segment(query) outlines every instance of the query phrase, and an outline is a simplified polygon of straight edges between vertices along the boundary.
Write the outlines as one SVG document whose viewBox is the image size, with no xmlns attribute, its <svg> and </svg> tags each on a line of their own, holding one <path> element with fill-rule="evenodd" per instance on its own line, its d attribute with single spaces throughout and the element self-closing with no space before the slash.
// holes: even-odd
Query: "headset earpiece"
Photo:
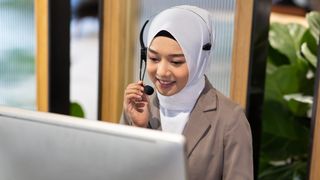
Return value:
<svg viewBox="0 0 320 180">
<path fill-rule="evenodd" d="M 211 49 L 212 46 L 211 43 L 205 43 L 207 44 L 203 45 L 202 49 L 206 51 L 212 50 Z"/>
</svg>

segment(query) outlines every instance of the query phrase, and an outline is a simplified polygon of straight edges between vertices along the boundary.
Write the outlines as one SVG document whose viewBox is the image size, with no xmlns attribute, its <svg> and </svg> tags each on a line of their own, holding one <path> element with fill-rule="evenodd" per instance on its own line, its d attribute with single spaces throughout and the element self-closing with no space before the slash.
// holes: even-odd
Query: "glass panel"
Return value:
<svg viewBox="0 0 320 180">
<path fill-rule="evenodd" d="M 79 103 L 84 111 L 86 118 L 93 119 L 97 119 L 98 101 L 98 88 L 99 56 L 99 29 L 98 6 L 98 0 L 71 0 L 72 9 L 71 32 L 71 58 L 70 81 L 70 94 L 71 102 L 75 102 Z"/>
<path fill-rule="evenodd" d="M 10 106 L 29 109 L 36 109 L 35 67 L 35 48 L 34 1 L 32 0 L 0 0 L 0 68 L 0 104 Z"/>
<path fill-rule="evenodd" d="M 222 1 L 218 0 L 197 0 L 199 1 L 191 0 L 172 0 L 168 1 L 150 0 L 141 0 L 141 5 L 140 28 L 146 20 L 151 18 L 161 11 L 169 7 L 173 6 L 186 4 L 193 5 L 209 10 L 212 14 L 213 20 L 213 25 L 216 33 L 216 38 L 214 44 L 214 48 L 212 52 L 210 57 L 211 63 L 208 69 L 206 74 L 213 86 L 229 97 L 230 85 L 231 71 L 232 49 L 233 36 L 234 24 L 234 12 L 236 0 L 226 0 Z M 135 72 L 136 78 L 138 80 L 138 64 Z M 144 36 L 144 40 L 146 41 L 147 33 L 145 32 Z"/>
</svg>

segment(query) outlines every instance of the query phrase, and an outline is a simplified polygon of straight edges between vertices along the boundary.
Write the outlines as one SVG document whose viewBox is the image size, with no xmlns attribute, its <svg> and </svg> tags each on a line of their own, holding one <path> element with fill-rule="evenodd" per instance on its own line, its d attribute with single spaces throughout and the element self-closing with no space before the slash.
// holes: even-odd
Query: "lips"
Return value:
<svg viewBox="0 0 320 180">
<path fill-rule="evenodd" d="M 157 81 L 162 89 L 166 89 L 171 87 L 176 81 L 166 80 L 164 80 L 156 78 Z"/>
<path fill-rule="evenodd" d="M 167 85 L 173 83 L 173 81 L 168 81 L 158 80 L 160 84 Z"/>
</svg>

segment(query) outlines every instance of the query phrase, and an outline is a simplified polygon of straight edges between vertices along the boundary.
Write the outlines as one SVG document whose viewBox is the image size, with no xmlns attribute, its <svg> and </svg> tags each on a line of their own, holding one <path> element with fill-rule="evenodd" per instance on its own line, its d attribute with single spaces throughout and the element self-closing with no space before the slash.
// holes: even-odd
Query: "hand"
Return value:
<svg viewBox="0 0 320 180">
<path fill-rule="evenodd" d="M 134 125 L 140 127 L 147 127 L 148 122 L 150 114 L 149 100 L 146 94 L 143 93 L 144 89 L 142 81 L 137 81 L 139 82 L 129 84 L 126 89 L 124 95 L 124 104 L 123 102 L 124 108 L 124 113 L 129 117 L 133 124 Z"/>
</svg>

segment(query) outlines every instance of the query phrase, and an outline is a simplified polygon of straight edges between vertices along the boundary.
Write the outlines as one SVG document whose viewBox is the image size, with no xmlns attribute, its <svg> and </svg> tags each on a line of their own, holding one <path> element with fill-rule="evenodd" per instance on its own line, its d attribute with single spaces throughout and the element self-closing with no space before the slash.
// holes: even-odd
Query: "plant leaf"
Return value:
<svg viewBox="0 0 320 180">
<path fill-rule="evenodd" d="M 307 43 L 303 43 L 301 47 L 301 51 L 303 55 L 304 55 L 306 60 L 315 68 L 316 68 L 317 64 L 317 59 L 316 55 L 313 54 L 310 50 L 307 45 Z"/>
<path fill-rule="evenodd" d="M 303 63 L 298 63 L 291 65 L 286 65 L 282 66 L 275 70 L 273 74 L 267 74 L 266 82 L 265 97 L 263 109 L 263 131 L 281 137 L 289 139 L 296 140 L 302 137 L 305 137 L 305 132 L 301 128 L 301 124 L 295 120 L 294 114 L 290 110 L 290 106 L 288 101 L 284 99 L 284 95 L 298 93 L 306 87 L 301 87 L 306 78 L 306 74 L 308 66 Z M 306 114 L 303 112 L 299 112 L 299 114 Z"/>
<path fill-rule="evenodd" d="M 277 50 L 273 48 L 271 47 L 273 46 L 269 46 L 268 53 L 268 58 L 267 62 L 279 67 L 280 66 L 285 65 L 289 65 L 290 63 L 290 61 L 287 56 L 284 55 Z"/>
<path fill-rule="evenodd" d="M 319 43 L 320 29 L 320 13 L 315 11 L 313 11 L 309 13 L 306 16 L 306 18 L 308 22 L 310 30 L 315 39 L 316 39 L 317 43 Z"/>
<path fill-rule="evenodd" d="M 307 116 L 307 112 L 310 110 L 313 103 L 313 99 L 312 96 L 304 96 L 300 93 L 295 93 L 297 94 L 289 94 L 284 96 L 284 98 L 288 103 L 289 110 L 296 116 L 302 117 L 306 117 Z"/>
<path fill-rule="evenodd" d="M 280 67 L 271 74 L 267 74 L 266 81 L 265 97 L 268 101 L 268 99 L 273 99 L 281 102 L 285 101 L 283 99 L 283 95 L 297 93 L 304 87 L 300 87 L 301 82 L 304 82 L 306 78 L 307 68 L 308 68 L 305 64 L 301 63 L 296 63 L 298 64 L 290 65 L 285 65 Z"/>
<path fill-rule="evenodd" d="M 283 138 L 287 140 L 289 142 L 288 140 L 293 141 L 305 140 L 306 137 L 308 137 L 308 133 L 304 130 L 300 123 L 296 120 L 294 116 L 286 106 L 282 105 L 278 102 L 274 101 L 268 101 L 264 103 L 263 111 L 262 120 L 263 132 L 266 133 L 270 134 L 277 137 L 278 138 Z"/>
<path fill-rule="evenodd" d="M 310 50 L 313 54 L 317 54 L 317 42 L 313 35 L 311 34 L 311 30 L 308 28 L 303 37 L 301 42 L 303 43 L 301 44 L 306 43 L 307 43 L 307 45 Z"/>
<path fill-rule="evenodd" d="M 306 28 L 301 25 L 297 24 L 289 24 L 285 25 L 278 23 L 272 23 L 270 27 L 269 35 L 269 39 L 270 45 L 281 53 L 287 56 L 291 63 L 291 64 L 296 63 L 297 59 L 297 52 L 299 52 L 302 40 L 304 35 L 307 30 Z"/>
<path fill-rule="evenodd" d="M 295 180 L 297 179 L 302 180 L 306 179 L 307 175 L 306 173 L 307 163 L 302 161 L 297 161 L 295 162 L 280 166 L 274 166 L 270 165 L 269 167 L 265 168 L 263 172 L 260 172 L 258 180 L 288 180 L 290 179 Z"/>
<path fill-rule="evenodd" d="M 271 134 L 267 132 L 263 132 L 262 135 L 261 152 L 260 154 L 261 158 L 270 161 L 284 161 L 291 157 L 300 155 L 306 153 L 308 149 L 308 144 L 309 142 L 304 139 L 298 139 L 296 140 L 290 139 L 283 137 L 278 136 L 274 134 Z M 308 135 L 306 132 L 308 132 L 305 127 L 303 127 L 303 131 Z"/>
<path fill-rule="evenodd" d="M 70 115 L 72 116 L 84 118 L 85 117 L 85 113 L 84 113 L 83 109 L 80 104 L 76 102 L 72 102 L 70 105 Z"/>
<path fill-rule="evenodd" d="M 309 109 L 310 111 L 311 105 L 309 104 L 300 102 L 294 99 L 292 99 L 288 101 L 288 106 L 290 110 L 294 115 L 299 116 L 307 116 L 307 113 Z"/>
</svg>

